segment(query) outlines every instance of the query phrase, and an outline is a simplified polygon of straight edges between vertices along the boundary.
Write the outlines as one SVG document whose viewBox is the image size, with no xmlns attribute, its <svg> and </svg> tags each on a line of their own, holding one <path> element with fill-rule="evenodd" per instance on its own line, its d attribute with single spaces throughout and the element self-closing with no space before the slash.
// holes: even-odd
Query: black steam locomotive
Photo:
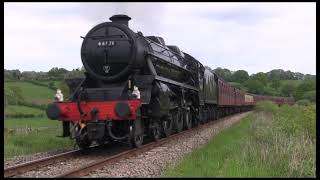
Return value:
<svg viewBox="0 0 320 180">
<path fill-rule="evenodd" d="M 74 137 L 80 148 L 87 148 L 94 141 L 100 144 L 116 140 L 127 142 L 136 147 L 140 147 L 145 137 L 149 137 L 154 140 L 168 136 L 172 133 L 181 131 L 228 114 L 249 110 L 254 104 L 254 95 L 247 94 L 230 86 L 206 68 L 192 56 L 182 51 L 176 46 L 166 45 L 163 38 L 154 36 L 145 36 L 140 32 L 135 33 L 128 26 L 128 22 L 131 18 L 125 15 L 115 15 L 110 18 L 111 22 L 102 23 L 92 28 L 84 38 L 81 49 L 81 58 L 86 71 L 84 79 L 69 79 L 67 82 L 72 93 L 69 101 L 49 104 L 47 114 L 50 119 L 57 119 L 63 121 L 64 135 Z"/>
</svg>

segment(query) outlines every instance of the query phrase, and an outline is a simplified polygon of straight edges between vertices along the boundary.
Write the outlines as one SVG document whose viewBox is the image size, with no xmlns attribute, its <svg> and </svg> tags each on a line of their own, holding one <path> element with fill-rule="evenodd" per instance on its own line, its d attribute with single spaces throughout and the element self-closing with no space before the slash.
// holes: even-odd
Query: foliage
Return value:
<svg viewBox="0 0 320 180">
<path fill-rule="evenodd" d="M 266 73 L 260 72 L 256 74 L 252 74 L 250 77 L 250 79 L 254 80 L 258 80 L 259 81 L 265 86 L 267 85 L 268 81 L 268 77 Z"/>
<path fill-rule="evenodd" d="M 25 106 L 27 107 L 36 108 L 40 109 L 45 110 L 47 109 L 47 105 L 45 104 L 39 104 L 27 101 L 20 101 L 17 105 Z"/>
<path fill-rule="evenodd" d="M 300 102 L 305 100 L 301 100 L 297 102 L 297 105 L 292 106 L 286 105 L 282 105 L 279 109 L 276 104 L 269 102 L 265 102 L 259 103 L 256 107 L 258 111 L 260 110 L 273 113 L 276 127 L 280 129 L 282 132 L 289 133 L 286 135 L 293 136 L 302 136 L 307 134 L 309 136 L 313 138 L 315 138 L 316 134 L 316 118 L 315 120 L 316 115 L 316 111 L 315 106 L 311 105 L 309 103 L 304 104 L 306 103 L 301 104 L 304 106 L 299 105 Z"/>
<path fill-rule="evenodd" d="M 264 86 L 263 85 L 260 81 L 256 80 L 252 80 L 250 79 L 244 82 L 244 86 L 247 87 L 249 92 L 252 93 L 259 94 L 263 94 L 264 90 Z"/>
<path fill-rule="evenodd" d="M 280 96 L 281 95 L 280 92 L 273 88 L 269 86 L 265 86 L 263 90 L 262 96 L 263 95 L 276 96 Z"/>
<path fill-rule="evenodd" d="M 267 112 L 274 113 L 276 112 L 278 108 L 273 102 L 269 101 L 266 101 L 262 102 L 257 103 L 256 107 L 255 105 L 255 110 L 258 112 L 263 111 Z"/>
<path fill-rule="evenodd" d="M 50 81 L 48 85 L 48 88 L 55 90 L 56 88 L 54 82 Z"/>
<path fill-rule="evenodd" d="M 231 77 L 232 75 L 230 70 L 223 68 L 225 69 L 223 69 L 219 67 L 213 70 L 213 72 L 217 74 L 217 75 L 226 81 L 231 81 Z"/>
<path fill-rule="evenodd" d="M 36 85 L 46 87 L 50 88 L 48 89 L 56 90 L 56 88 L 53 81 L 50 81 L 49 84 L 44 83 L 40 81 L 30 80 L 24 80 L 24 82 L 28 82 L 33 84 Z"/>
<path fill-rule="evenodd" d="M 228 82 L 230 85 L 236 88 L 240 89 L 244 91 L 248 91 L 248 88 L 243 85 L 243 84 L 235 82 Z"/>
<path fill-rule="evenodd" d="M 42 118 L 46 116 L 43 114 L 38 114 L 22 113 L 15 113 L 13 114 L 7 114 L 5 115 L 7 119 L 8 118 Z"/>
<path fill-rule="evenodd" d="M 64 97 L 64 100 L 67 100 L 68 99 L 70 95 L 69 88 L 65 81 L 62 81 L 58 83 L 57 88 L 60 89 Z"/>
<path fill-rule="evenodd" d="M 249 78 L 249 77 L 248 73 L 244 70 L 239 70 L 235 72 L 234 72 L 231 77 L 231 79 L 233 82 L 237 82 L 242 83 L 248 80 Z"/>
<path fill-rule="evenodd" d="M 312 102 L 316 102 L 316 90 L 313 90 L 305 92 L 302 98 L 305 99 L 307 99 Z"/>
<path fill-rule="evenodd" d="M 260 72 L 249 76 L 247 72 L 243 70 L 232 72 L 228 69 L 219 67 L 213 70 L 209 66 L 204 66 L 207 68 L 232 85 L 232 86 L 248 92 L 262 94 L 260 95 L 281 96 L 285 96 L 287 97 L 292 96 L 296 99 L 294 100 L 307 99 L 311 101 L 315 101 L 316 81 L 316 75 L 304 74 L 297 72 L 285 71 L 281 69 L 274 69 L 266 73 Z M 69 96 L 69 90 L 63 83 L 58 85 L 59 84 L 53 82 L 62 81 L 63 79 L 78 78 L 84 78 L 85 68 L 83 67 L 69 71 L 63 68 L 54 67 L 48 72 L 43 72 L 27 71 L 21 72 L 18 70 L 8 70 L 4 69 L 4 74 L 5 84 L 15 84 L 22 89 L 22 96 L 28 101 L 32 101 L 35 103 L 41 104 L 48 103 L 52 98 L 56 89 L 59 88 L 63 90 L 65 97 Z M 4 106 L 8 105 L 8 102 L 16 99 L 8 89 L 5 89 Z M 32 83 L 32 84 L 49 88 L 52 91 L 47 91 L 43 89 L 34 88 L 31 86 L 24 84 L 27 82 Z M 34 92 L 38 92 L 37 96 L 33 96 Z M 21 81 L 21 85 L 19 81 Z"/>
<path fill-rule="evenodd" d="M 296 104 L 303 106 L 307 106 L 312 104 L 311 103 L 309 100 L 305 99 L 301 99 L 301 100 L 296 101 Z"/>
<path fill-rule="evenodd" d="M 44 117 L 45 113 L 44 109 L 34 108 L 29 107 L 25 106 L 17 105 L 9 105 L 5 110 L 5 114 L 6 118 L 29 118 L 40 117 Z"/>
<path fill-rule="evenodd" d="M 295 88 L 294 84 L 290 83 L 287 83 L 283 85 L 281 89 L 281 94 L 285 96 L 293 96 L 294 90 L 295 92 Z"/>
<path fill-rule="evenodd" d="M 276 79 L 281 80 L 288 79 L 286 80 L 291 80 L 295 79 L 295 73 L 294 73 L 290 71 L 285 71 L 281 69 L 275 69 L 273 70 L 272 70 L 269 72 L 267 74 L 270 80 L 274 80 Z"/>
<path fill-rule="evenodd" d="M 7 80 L 15 80 L 20 79 L 21 75 L 21 73 L 18 69 L 14 70 L 6 70 L 5 68 L 4 73 L 4 79 Z"/>
<path fill-rule="evenodd" d="M 300 83 L 296 89 L 295 93 L 294 94 L 295 99 L 302 99 L 304 94 L 309 91 L 317 90 L 316 89 L 316 81 L 314 80 L 305 80 L 301 83 Z"/>
<path fill-rule="evenodd" d="M 77 68 L 79 69 L 75 69 L 71 71 L 69 71 L 69 72 L 65 74 L 64 79 L 79 78 L 83 78 L 85 75 L 84 76 L 85 70 L 83 66 L 81 69 Z"/>
<path fill-rule="evenodd" d="M 20 87 L 16 86 L 10 86 L 8 87 L 4 87 L 5 94 L 4 92 L 5 100 L 5 104 L 18 104 L 20 102 L 25 100 L 24 96 L 22 95 L 22 91 Z"/>
<path fill-rule="evenodd" d="M 273 79 L 270 86 L 275 89 L 278 90 L 280 89 L 280 86 L 281 84 L 279 79 Z"/>
<path fill-rule="evenodd" d="M 304 79 L 307 80 L 316 80 L 316 76 L 314 75 L 306 74 L 305 76 L 304 74 Z"/>
<path fill-rule="evenodd" d="M 55 68 L 53 68 L 48 71 L 48 75 L 50 79 L 60 80 L 63 79 L 64 75 L 69 71 L 63 68 L 53 67 Z"/>
<path fill-rule="evenodd" d="M 39 104 L 46 104 L 52 101 L 55 92 L 47 87 L 43 85 L 43 86 L 33 84 L 33 83 L 22 81 L 17 81 L 15 82 L 5 82 L 4 84 L 5 88 L 8 88 L 14 86 L 19 87 L 22 91 L 21 93 L 24 99 L 24 101 L 26 101 L 30 103 Z"/>
<path fill-rule="evenodd" d="M 316 167 L 316 130 L 315 106 L 283 106 L 279 107 L 271 102 L 265 102 L 258 105 L 256 111 L 242 120 L 238 123 L 220 133 L 213 138 L 204 146 L 194 151 L 181 161 L 174 167 L 170 165 L 162 176 L 166 177 L 315 177 Z"/>
</svg>

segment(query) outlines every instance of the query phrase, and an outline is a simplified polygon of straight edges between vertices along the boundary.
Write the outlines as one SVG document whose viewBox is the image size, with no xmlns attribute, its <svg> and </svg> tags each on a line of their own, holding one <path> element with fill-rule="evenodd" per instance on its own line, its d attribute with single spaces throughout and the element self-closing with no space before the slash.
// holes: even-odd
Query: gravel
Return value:
<svg viewBox="0 0 320 180">
<path fill-rule="evenodd" d="M 16 156 L 9 160 L 5 160 L 4 163 L 4 168 L 6 168 L 17 165 L 23 163 L 39 159 L 47 157 L 58 154 L 72 150 L 73 149 L 65 149 L 61 150 L 55 150 L 47 152 L 43 152 L 27 155 Z"/>
<path fill-rule="evenodd" d="M 47 166 L 46 166 L 26 172 L 14 177 L 28 177 L 41 178 L 54 177 L 67 172 L 75 168 L 78 168 L 96 161 L 113 155 L 119 153 L 120 151 L 127 150 L 128 148 L 129 147 L 121 144 L 116 144 L 112 146 L 107 146 L 98 148 L 91 151 L 90 152 L 78 155 L 75 157 L 71 157 L 67 159 L 56 162 Z"/>
<path fill-rule="evenodd" d="M 185 135 L 177 141 L 176 139 L 165 144 L 160 147 L 155 148 L 147 152 L 140 154 L 137 156 L 122 160 L 117 163 L 110 165 L 104 167 L 91 173 L 84 177 L 160 177 L 162 172 L 169 166 L 174 166 L 186 155 L 191 152 L 196 148 L 202 146 L 208 142 L 210 138 L 211 138 L 222 130 L 229 127 L 240 120 L 250 112 L 246 112 L 239 115 L 234 115 L 234 116 L 225 118 L 225 120 L 219 121 L 209 126 L 190 134 Z"/>
</svg>

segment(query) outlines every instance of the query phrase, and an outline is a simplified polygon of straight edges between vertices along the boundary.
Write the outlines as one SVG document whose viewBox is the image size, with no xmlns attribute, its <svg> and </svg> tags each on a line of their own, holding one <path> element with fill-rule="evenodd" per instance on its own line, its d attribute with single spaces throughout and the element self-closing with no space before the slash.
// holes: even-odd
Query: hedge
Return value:
<svg viewBox="0 0 320 180">
<path fill-rule="evenodd" d="M 47 105 L 45 104 L 37 104 L 29 102 L 24 101 L 20 101 L 19 103 L 18 101 L 18 105 L 21 105 L 29 107 L 36 108 L 40 109 L 45 110 L 47 109 Z"/>
<path fill-rule="evenodd" d="M 12 114 L 5 114 L 5 117 L 8 118 L 35 118 L 37 117 L 42 118 L 46 116 L 43 114 L 31 114 L 19 113 L 16 113 Z"/>
</svg>

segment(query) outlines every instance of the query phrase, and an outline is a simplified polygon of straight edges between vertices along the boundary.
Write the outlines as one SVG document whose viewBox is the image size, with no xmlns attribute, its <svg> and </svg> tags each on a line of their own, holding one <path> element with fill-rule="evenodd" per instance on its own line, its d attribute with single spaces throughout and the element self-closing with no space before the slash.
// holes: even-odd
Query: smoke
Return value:
<svg viewBox="0 0 320 180">
<path fill-rule="evenodd" d="M 162 27 L 162 16 L 166 13 L 165 10 L 166 3 L 89 3 L 80 3 L 80 15 L 84 18 L 89 21 L 92 26 L 96 25 L 103 22 L 110 21 L 109 18 L 116 14 L 123 14 L 127 15 L 132 18 L 129 22 L 129 26 L 132 30 L 137 31 L 141 31 L 145 34 L 161 33 Z"/>
</svg>

